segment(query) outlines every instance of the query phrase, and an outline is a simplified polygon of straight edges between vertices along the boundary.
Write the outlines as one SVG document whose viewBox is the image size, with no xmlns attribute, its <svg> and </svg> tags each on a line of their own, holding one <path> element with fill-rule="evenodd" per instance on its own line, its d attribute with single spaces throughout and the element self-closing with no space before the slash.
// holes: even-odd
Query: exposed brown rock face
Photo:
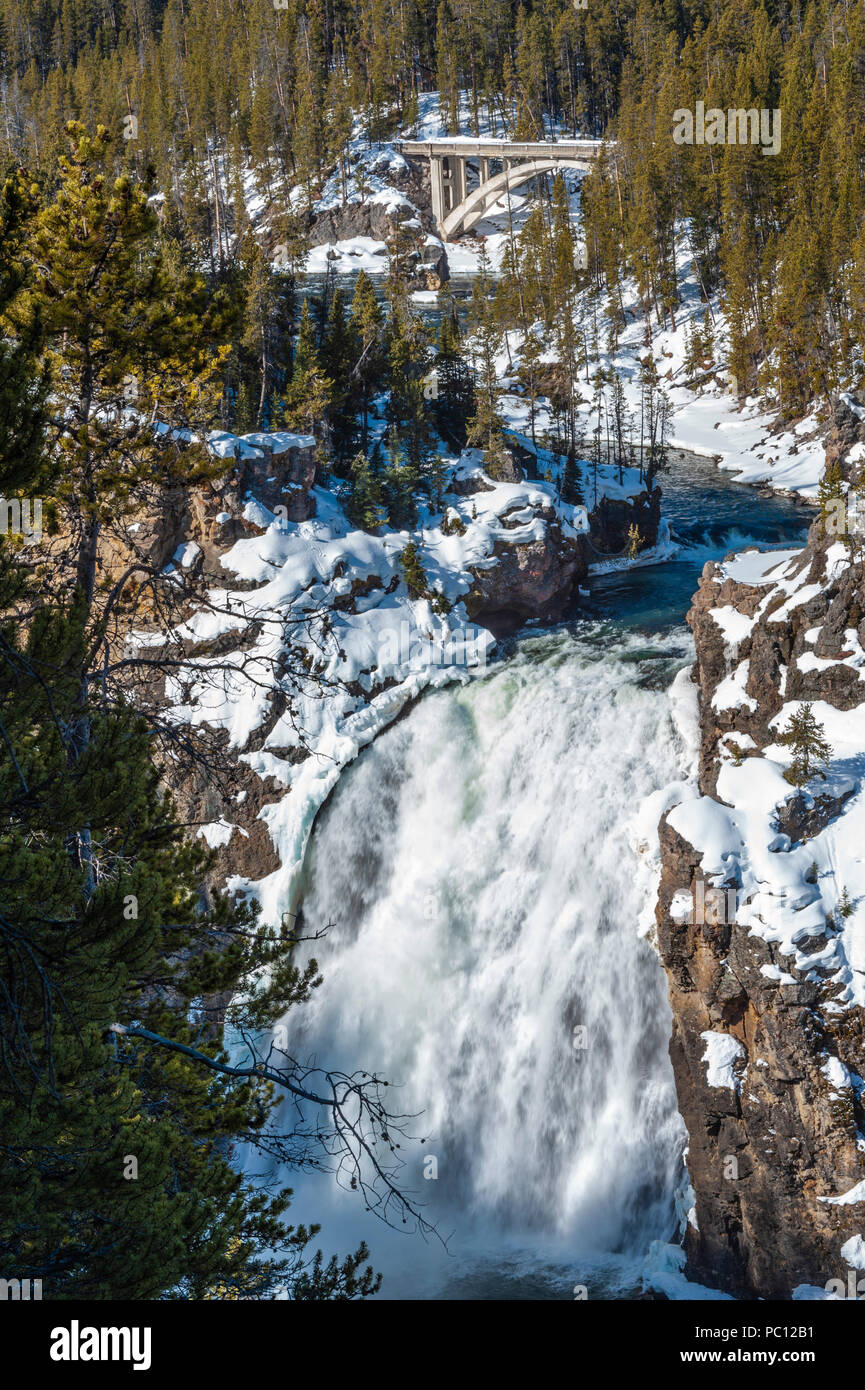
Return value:
<svg viewBox="0 0 865 1390">
<path fill-rule="evenodd" d="M 247 437 L 249 443 L 240 458 L 226 460 L 226 474 L 198 487 L 155 488 L 124 536 L 115 529 L 104 532 L 100 556 L 103 577 L 121 573 L 138 560 L 145 566 L 161 569 L 170 563 L 179 546 L 192 541 L 202 553 L 193 563 L 193 574 L 203 571 L 221 579 L 219 557 L 240 537 L 262 530 L 242 516 L 249 492 L 270 508 L 284 507 L 286 521 L 304 521 L 315 514 L 315 500 L 312 491 L 316 469 L 313 440 L 289 434 Z"/>
<path fill-rule="evenodd" d="M 315 515 L 315 452 L 313 438 L 285 433 L 250 435 L 230 446 L 240 457 L 227 457 L 225 474 L 198 486 L 155 489 L 124 532 L 116 528 L 104 531 L 100 549 L 100 574 L 103 579 L 116 578 L 139 563 L 144 570 L 169 570 L 177 554 L 192 544 L 181 564 L 196 588 L 225 585 L 226 575 L 220 559 L 240 537 L 262 534 L 265 528 L 243 515 L 250 495 L 278 514 L 283 507 L 286 521 L 303 521 Z M 191 826 L 226 820 L 236 826 L 227 842 L 221 845 L 214 886 L 234 874 L 260 879 L 280 866 L 264 822 L 258 817 L 263 806 L 280 798 L 284 789 L 273 777 L 259 777 L 240 759 L 219 755 L 222 776 L 218 783 L 198 765 L 189 768 L 182 784 L 171 786 L 182 820 Z M 244 647 L 256 633 L 253 625 L 245 632 L 187 646 L 187 654 L 198 658 Z M 259 748 L 285 707 L 275 690 L 268 718 L 248 743 L 251 749 Z M 165 678 L 160 675 L 151 694 L 160 702 Z M 213 743 L 224 746 L 227 738 L 222 732 L 209 735 Z M 183 600 L 174 617 L 177 622 L 189 614 Z M 145 601 L 138 611 L 139 621 L 148 619 L 149 606 Z"/>
<path fill-rule="evenodd" d="M 620 555 L 627 543 L 629 526 L 637 524 L 646 547 L 656 544 L 662 494 L 656 489 L 651 499 L 644 492 L 630 502 L 606 499 L 589 515 L 590 535 L 565 535 L 553 508 L 537 509 L 536 513 L 546 524 L 543 539 L 519 544 L 496 542 L 494 551 L 497 561 L 494 567 L 473 570 L 475 582 L 465 606 L 472 620 L 489 628 L 497 638 L 512 633 L 533 617 L 545 623 L 559 621 L 576 597 L 578 586 L 587 579 L 590 564 L 604 554 Z"/>
<path fill-rule="evenodd" d="M 819 1199 L 851 1192 L 865 1177 L 865 1112 L 859 1078 L 865 1075 L 865 1019 L 860 1008 L 828 1008 L 839 991 L 828 969 L 794 970 L 791 957 L 735 919 L 740 909 L 694 913 L 684 922 L 672 900 L 704 879 L 700 853 L 663 817 L 661 824 L 662 874 L 657 911 L 658 943 L 667 974 L 674 1021 L 670 1048 L 681 1111 L 689 1133 L 688 1169 L 696 1197 L 697 1230 L 689 1224 L 686 1239 L 688 1277 L 748 1298 L 787 1299 L 798 1284 L 824 1287 L 829 1279 L 846 1279 L 848 1264 L 840 1248 L 865 1230 L 865 1199 L 838 1206 Z M 838 661 L 850 655 L 850 629 L 865 639 L 865 568 L 860 560 L 833 578 L 827 576 L 827 550 L 833 540 L 817 520 L 797 566 L 806 600 L 785 610 L 782 592 L 725 578 L 717 564 L 707 564 L 689 616 L 698 655 L 692 676 L 699 689 L 700 733 L 699 791 L 718 800 L 718 779 L 724 758 L 757 758 L 777 737 L 769 722 L 789 700 L 821 700 L 843 711 L 865 702 L 865 684 L 850 666 L 797 664 L 805 654 Z M 848 795 L 803 797 L 791 787 L 789 800 L 776 811 L 778 832 L 805 845 L 844 810 Z M 838 401 L 826 459 L 845 459 L 852 445 L 865 440 L 865 425 L 843 401 Z M 735 1084 L 708 1084 L 705 1032 L 727 1037 Z M 747 660 L 746 702 L 730 709 L 712 707 L 720 682 Z M 730 606 L 749 619 L 763 603 L 765 608 L 749 631 L 744 623 L 724 634 L 709 610 Z M 836 933 L 830 924 L 825 935 L 797 942 L 798 950 L 819 952 Z M 842 1063 L 853 1084 L 834 1085 L 832 1067 Z M 723 890 L 739 886 L 733 869 L 727 882 L 713 880 Z M 843 464 L 847 478 L 854 478 L 862 464 Z"/>
<path fill-rule="evenodd" d="M 414 244 L 407 257 L 408 280 L 411 289 L 437 291 L 450 277 L 447 255 L 444 245 L 435 235 L 435 222 L 432 216 L 428 160 L 407 162 L 404 169 L 393 168 L 387 155 L 382 153 L 380 172 L 385 173 L 389 183 L 408 198 L 412 206 L 400 201 L 374 200 L 370 195 L 307 217 L 307 232 L 313 245 L 346 241 L 362 236 L 381 243 L 389 241 L 400 226 L 412 234 Z M 381 254 L 381 274 L 388 270 L 388 256 Z M 279 244 L 278 227 L 269 238 L 273 244 Z M 330 259 L 338 259 L 338 252 L 332 251 Z"/>
<path fill-rule="evenodd" d="M 537 617 L 546 622 L 557 620 L 571 601 L 577 586 L 588 574 L 589 551 L 582 536 L 564 536 L 555 512 L 550 508 L 539 509 L 537 514 L 546 524 L 543 539 L 516 544 L 496 540 L 494 547 L 495 565 L 491 568 L 474 570 L 475 583 L 464 604 L 472 620 L 488 628 L 498 637 L 515 631 L 529 619 Z"/>
<path fill-rule="evenodd" d="M 809 982 L 777 985 L 760 974 L 762 964 L 775 965 L 770 947 L 735 924 L 673 924 L 670 914 L 672 891 L 700 875 L 692 847 L 665 824 L 662 841 L 666 883 L 659 902 L 659 943 L 668 977 L 674 1024 L 670 1048 L 680 1107 L 689 1135 L 688 1170 L 695 1193 L 698 1230 L 687 1229 L 688 1277 L 745 1297 L 786 1299 L 799 1284 L 823 1285 L 847 1274 L 839 1248 L 863 1227 L 852 1207 L 828 1205 L 817 1198 L 847 1192 L 865 1177 L 865 1164 L 855 1138 L 863 1119 L 859 1101 L 831 1098 L 832 1088 L 822 1071 L 827 1051 L 861 1074 L 865 1061 L 865 1042 L 859 1010 L 834 1020 L 819 1013 L 820 986 Z M 740 1089 L 708 1085 L 704 1032 L 727 1033 L 741 1044 Z"/>
<path fill-rule="evenodd" d="M 312 244 L 350 239 L 357 236 L 366 236 L 376 240 L 386 240 L 394 231 L 394 221 L 405 215 L 405 205 L 390 204 L 381 200 L 374 201 L 368 194 L 363 201 L 353 201 L 336 208 L 309 215 L 307 230 Z M 431 231 L 435 228 L 431 207 L 428 161 L 406 161 L 406 167 L 401 170 L 392 165 L 387 154 L 382 152 L 380 172 L 386 176 L 388 184 L 396 188 L 413 203 L 425 228 Z M 397 218 L 389 210 L 391 206 L 398 206 Z M 384 256 L 382 270 L 388 269 Z"/>
</svg>

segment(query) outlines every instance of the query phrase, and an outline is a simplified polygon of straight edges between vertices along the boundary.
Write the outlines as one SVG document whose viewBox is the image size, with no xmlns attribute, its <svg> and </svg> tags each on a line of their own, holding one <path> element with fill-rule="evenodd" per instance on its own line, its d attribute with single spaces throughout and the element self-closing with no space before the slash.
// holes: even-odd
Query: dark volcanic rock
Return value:
<svg viewBox="0 0 865 1390">
<path fill-rule="evenodd" d="M 644 549 L 656 545 L 661 513 L 662 494 L 660 488 L 654 488 L 651 495 L 644 491 L 628 502 L 607 497 L 601 498 L 597 506 L 589 515 L 593 544 L 598 552 L 618 555 L 627 549 L 629 542 L 629 530 L 632 525 L 637 525 Z"/>
</svg>

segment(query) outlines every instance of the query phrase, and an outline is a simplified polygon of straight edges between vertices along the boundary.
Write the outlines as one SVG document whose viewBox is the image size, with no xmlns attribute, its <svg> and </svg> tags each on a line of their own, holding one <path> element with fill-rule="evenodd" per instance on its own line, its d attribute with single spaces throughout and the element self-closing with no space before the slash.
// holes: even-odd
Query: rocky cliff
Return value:
<svg viewBox="0 0 865 1390">
<path fill-rule="evenodd" d="M 826 1284 L 865 1270 L 865 698 L 865 590 L 862 542 L 855 503 L 865 456 L 865 410 L 850 396 L 836 401 L 826 463 L 836 471 L 835 498 L 813 524 L 804 551 L 769 555 L 746 552 L 706 566 L 689 617 L 698 656 L 692 673 L 699 719 L 699 781 L 661 820 L 662 875 L 657 910 L 658 943 L 668 978 L 674 1023 L 670 1048 L 681 1110 L 689 1133 L 687 1165 L 695 1197 L 686 1232 L 687 1274 L 698 1282 L 751 1298 L 825 1297 Z M 791 772 L 792 749 L 780 739 L 806 703 L 831 747 L 830 758 L 797 779 Z"/>
<path fill-rule="evenodd" d="M 527 514 L 524 501 L 517 494 L 512 504 L 498 510 L 502 533 L 493 540 L 489 555 L 471 569 L 473 584 L 464 602 L 469 617 L 490 630 L 497 639 L 515 631 L 532 619 L 547 623 L 559 621 L 576 600 L 580 586 L 587 580 L 591 564 L 606 556 L 623 557 L 628 547 L 629 529 L 635 525 L 646 550 L 658 542 L 661 505 L 660 489 L 649 494 L 636 488 L 632 494 L 622 497 L 602 496 L 579 530 L 568 524 L 568 511 L 553 496 L 537 498 L 532 509 L 533 533 L 526 533 Z M 456 469 L 450 486 L 462 496 L 491 490 L 492 486 L 480 468 Z M 514 457 L 508 482 L 521 483 L 529 460 Z"/>
<path fill-rule="evenodd" d="M 618 550 L 634 520 L 646 545 L 656 539 L 659 499 L 645 497 L 636 471 L 600 467 L 598 513 L 560 501 L 555 481 L 526 478 L 518 457 L 497 461 L 491 477 L 481 452 L 469 450 L 448 465 L 442 513 L 426 512 L 415 531 L 358 531 L 350 524 L 338 493 L 316 484 L 313 439 L 276 434 L 210 437 L 210 451 L 225 458 L 225 473 L 214 480 L 154 498 L 123 534 L 108 535 L 101 559 L 106 576 L 138 562 L 158 578 L 153 610 L 137 605 L 135 632 L 123 640 L 172 659 L 163 697 L 164 719 L 217 749 L 218 781 L 198 762 L 172 783 L 185 821 L 219 851 L 216 880 L 257 898 L 270 921 L 291 908 L 311 822 L 346 764 L 428 687 L 468 679 L 495 647 L 495 638 L 532 618 L 555 620 L 573 600 L 597 551 Z M 401 557 L 412 540 L 420 573 L 409 588 Z M 165 612 L 171 611 L 172 630 L 165 642 Z"/>
</svg>

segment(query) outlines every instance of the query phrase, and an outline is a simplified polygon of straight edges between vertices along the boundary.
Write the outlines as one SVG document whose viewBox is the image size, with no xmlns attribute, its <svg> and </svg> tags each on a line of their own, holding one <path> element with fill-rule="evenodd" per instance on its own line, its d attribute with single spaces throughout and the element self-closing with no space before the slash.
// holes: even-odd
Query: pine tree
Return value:
<svg viewBox="0 0 865 1390">
<path fill-rule="evenodd" d="M 348 149 L 352 132 L 352 114 L 349 95 L 343 73 L 334 67 L 330 78 L 327 97 L 327 149 L 330 162 L 336 164 L 339 170 L 343 204 L 348 200 Z"/>
<path fill-rule="evenodd" d="M 288 328 L 286 308 L 280 283 L 266 259 L 257 241 L 249 239 L 245 253 L 243 322 L 240 343 L 241 357 L 255 367 L 247 375 L 251 379 L 247 391 L 249 399 L 256 402 L 250 413 L 250 430 L 264 428 L 267 422 L 267 406 L 276 384 L 276 375 Z"/>
<path fill-rule="evenodd" d="M 614 366 L 611 370 L 611 406 L 610 410 L 616 447 L 616 461 L 619 473 L 619 483 L 623 484 L 623 470 L 629 459 L 631 447 L 631 416 L 629 412 L 621 378 Z"/>
<path fill-rule="evenodd" d="M 785 778 L 794 786 L 802 788 L 816 775 L 825 777 L 820 767 L 827 765 L 832 755 L 832 749 L 825 737 L 824 730 L 814 716 L 812 703 L 804 703 L 798 711 L 791 715 L 788 726 L 778 737 L 779 743 L 793 750 L 793 760 L 790 766 L 784 773 Z"/>
<path fill-rule="evenodd" d="M 361 437 L 361 449 L 366 452 L 369 439 L 369 408 L 373 395 L 382 383 L 386 363 L 383 340 L 384 317 L 369 277 L 361 270 L 355 285 L 349 322 L 349 327 L 357 346 L 357 354 L 351 373 L 353 383 L 358 384 Z"/>
<path fill-rule="evenodd" d="M 561 490 L 561 500 L 570 505 L 581 505 L 585 502 L 581 484 L 581 474 L 577 464 L 575 452 L 572 448 L 567 455 L 562 475 Z"/>
<path fill-rule="evenodd" d="M 349 517 L 354 525 L 365 531 L 374 531 L 388 522 L 388 517 L 384 502 L 384 494 L 381 480 L 369 459 L 361 452 L 356 455 L 351 464 L 352 485 L 347 508 Z"/>
<path fill-rule="evenodd" d="M 24 485 L 37 495 L 48 487 L 52 469 L 44 447 L 48 373 L 40 363 L 42 328 L 39 314 L 34 314 L 29 323 L 19 325 L 19 331 L 8 337 L 0 336 L 0 496 L 7 500 Z M 22 245 L 36 214 L 36 199 L 20 173 L 12 173 L 0 191 L 0 245 L 4 249 L 0 266 L 0 328 L 7 308 L 14 303 L 22 288 L 20 261 Z"/>
<path fill-rule="evenodd" d="M 467 429 L 467 441 L 471 446 L 482 448 L 486 455 L 486 466 L 492 477 L 496 476 L 504 447 L 503 422 L 498 409 L 500 386 L 496 359 L 501 350 L 502 338 L 492 299 L 488 257 L 483 247 L 479 259 L 479 272 L 473 286 L 470 321 L 472 333 L 471 346 L 475 376 L 475 410 Z"/>
<path fill-rule="evenodd" d="M 640 362 L 639 376 L 641 391 L 640 470 L 645 480 L 647 490 L 651 493 L 656 475 L 667 467 L 667 454 L 666 439 L 670 416 L 670 402 L 662 386 L 656 364 L 650 352 Z"/>
<path fill-rule="evenodd" d="M 246 380 L 241 380 L 237 388 L 233 402 L 231 426 L 233 432 L 238 435 L 243 435 L 251 433 L 256 429 L 257 423 L 256 413 L 253 406 Z"/>
<path fill-rule="evenodd" d="M 818 497 L 821 524 L 826 535 L 845 536 L 848 528 L 847 515 L 847 502 L 844 477 L 839 460 L 835 460 L 825 470 L 819 484 Z"/>
<path fill-rule="evenodd" d="M 554 301 L 563 315 L 571 315 L 573 311 L 573 300 L 577 278 L 575 250 L 566 185 L 563 176 L 559 173 L 554 180 L 551 211 L 551 237 L 552 275 L 550 288 Z"/>
<path fill-rule="evenodd" d="M 444 440 L 458 449 L 464 448 L 466 440 L 467 423 L 473 409 L 474 395 L 471 371 L 460 351 L 460 334 L 459 321 L 453 301 L 444 301 L 434 364 L 436 392 L 434 399 L 434 413 L 437 427 Z"/>
<path fill-rule="evenodd" d="M 391 473 L 400 472 L 405 487 L 415 487 L 426 474 L 429 461 L 434 451 L 434 436 L 429 408 L 425 393 L 426 380 L 431 364 L 429 356 L 429 333 L 419 318 L 410 311 L 398 287 L 391 286 L 396 293 L 391 301 L 387 330 L 387 360 L 389 392 L 385 409 L 388 424 L 387 445 L 391 461 Z M 395 514 L 396 506 L 388 506 L 391 516 Z"/>
<path fill-rule="evenodd" d="M 417 549 L 413 541 L 409 541 L 400 554 L 399 560 L 404 582 L 412 599 L 418 599 L 428 596 L 428 582 L 421 563 Z"/>
<path fill-rule="evenodd" d="M 540 364 L 542 353 L 542 346 L 536 334 L 530 331 L 525 337 L 522 347 L 522 359 L 517 370 L 517 376 L 524 388 L 528 399 L 530 435 L 535 452 L 537 455 L 536 421 L 537 417 L 537 402 L 540 394 L 539 385 Z"/>
<path fill-rule="evenodd" d="M 337 286 L 332 299 L 321 354 L 322 371 L 332 384 L 329 404 L 331 445 L 336 473 L 341 473 L 358 441 L 357 412 L 360 392 L 352 378 L 352 369 L 359 356 L 359 344 L 354 326 L 346 317 L 342 290 Z"/>
<path fill-rule="evenodd" d="M 316 967 L 300 972 L 288 960 L 287 947 L 256 928 L 254 913 L 215 897 L 211 912 L 202 913 L 200 885 L 209 857 L 200 845 L 183 843 L 173 804 L 161 791 L 145 721 L 128 704 L 92 705 L 88 743 L 79 746 L 81 607 L 42 609 L 22 645 L 13 623 L 2 622 L 0 707 L 9 756 L 0 765 L 4 834 L 0 842 L 0 987 L 7 1005 L 0 1014 L 0 1260 L 11 1278 L 40 1278 L 50 1299 L 210 1298 L 221 1288 L 231 1297 L 270 1298 L 282 1284 L 304 1297 L 364 1296 L 377 1286 L 360 1250 L 332 1272 L 314 1264 L 304 1249 L 314 1231 L 284 1226 L 289 1197 L 260 1191 L 230 1164 L 225 1151 L 239 1133 L 253 1137 L 266 1126 L 274 1096 L 267 1083 L 220 1079 L 193 1059 L 198 1053 L 227 1061 L 218 1044 L 203 1039 L 192 1002 L 225 991 L 241 993 L 266 969 L 270 983 L 242 1026 L 259 1028 L 262 1017 L 303 1001 L 316 981 Z M 85 848 L 79 828 L 87 823 L 91 839 Z"/>
<path fill-rule="evenodd" d="M 417 524 L 418 514 L 415 494 L 420 480 L 414 469 L 408 464 L 392 459 L 383 472 L 382 479 L 382 492 L 384 504 L 390 525 L 399 530 L 409 529 Z"/>
<path fill-rule="evenodd" d="M 329 424 L 329 412 L 333 396 L 333 382 L 324 372 L 321 366 L 315 331 L 309 307 L 309 299 L 304 299 L 294 356 L 292 376 L 285 393 L 285 400 L 280 413 L 280 422 L 288 428 L 312 435 L 319 440 L 327 439 Z"/>
<path fill-rule="evenodd" d="M 295 374 L 304 374 L 319 368 L 320 364 L 316 332 L 310 310 L 310 299 L 305 298 L 302 305 L 301 314 L 294 354 L 293 367 Z"/>
<path fill-rule="evenodd" d="M 229 349 L 220 342 L 233 322 L 233 313 L 219 292 L 208 297 L 200 277 L 171 278 L 161 258 L 147 186 L 124 176 L 112 181 L 104 167 L 110 142 L 104 129 L 89 137 L 80 126 L 69 126 L 70 154 L 60 160 L 60 183 L 56 196 L 40 210 L 12 265 L 22 288 L 7 310 L 15 336 L 24 343 L 37 322 L 44 344 L 41 363 L 51 378 L 51 425 L 59 474 L 55 491 L 58 503 L 79 518 L 73 576 L 88 609 L 94 600 L 99 537 L 105 525 L 116 525 L 139 488 L 152 481 L 211 476 L 216 469 L 199 445 L 183 446 L 182 474 L 179 447 L 166 447 L 155 438 L 150 421 L 157 409 L 169 442 L 172 428 L 186 430 L 216 413 L 222 390 L 221 371 Z"/>
<path fill-rule="evenodd" d="M 288 1008 L 305 1002 L 318 977 L 314 963 L 299 971 L 287 936 L 259 929 L 254 911 L 201 888 L 214 866 L 201 841 L 187 842 L 154 760 L 153 709 L 117 683 L 115 656 L 123 635 L 114 621 L 138 572 L 100 573 L 101 548 L 151 480 L 207 483 L 219 469 L 185 435 L 219 406 L 224 333 L 237 320 L 219 296 L 165 266 L 145 184 L 105 177 L 106 138 L 72 129 L 73 151 L 41 208 L 23 207 L 0 251 L 7 351 L 29 357 L 35 383 L 51 372 L 51 394 L 29 395 L 21 372 L 7 376 L 10 421 L 23 446 L 17 458 L 21 486 L 29 491 L 43 473 L 42 429 L 50 442 L 49 466 L 65 524 L 54 541 L 51 566 L 34 569 L 0 541 L 0 721 L 6 757 L 0 761 L 0 941 L 0 1130 L 0 1262 L 10 1277 L 43 1279 L 53 1298 L 270 1298 L 281 1285 L 302 1299 L 363 1297 L 377 1286 L 362 1247 L 340 1263 L 306 1253 L 314 1228 L 286 1228 L 287 1198 L 257 1190 L 229 1161 L 231 1143 L 266 1141 L 291 1162 L 292 1144 L 267 1127 L 277 1085 L 310 1099 L 287 1074 L 267 1067 L 233 1069 L 208 1018 L 208 1000 L 229 997 L 231 1023 L 251 1039 Z M 364 1102 L 366 1120 L 384 1128 L 388 1116 Z"/>
</svg>

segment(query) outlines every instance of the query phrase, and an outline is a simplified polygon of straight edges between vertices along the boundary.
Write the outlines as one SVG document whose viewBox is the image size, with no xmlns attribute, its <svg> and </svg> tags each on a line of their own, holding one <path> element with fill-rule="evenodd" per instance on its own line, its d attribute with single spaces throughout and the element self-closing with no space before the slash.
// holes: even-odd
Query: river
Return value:
<svg viewBox="0 0 865 1390">
<path fill-rule="evenodd" d="M 750 542 L 776 545 L 803 540 L 809 514 L 788 500 L 736 485 L 708 460 L 678 453 L 664 482 L 665 511 L 683 548 L 672 562 L 594 578 L 569 622 L 513 639 L 487 673 L 464 687 L 429 694 L 348 768 L 318 819 L 304 869 L 304 931 L 329 930 L 313 949 L 325 979 L 312 1001 L 288 1017 L 289 1052 L 329 1065 L 375 1071 L 399 1086 L 390 1099 L 401 1112 L 420 1112 L 411 1129 L 427 1142 L 403 1145 L 403 1180 L 448 1243 L 388 1229 L 327 1174 L 281 1176 L 295 1191 L 292 1219 L 322 1222 L 321 1247 L 344 1252 L 364 1238 L 384 1279 L 381 1297 L 404 1299 L 565 1299 L 581 1284 L 592 1298 L 633 1298 L 650 1241 L 674 1238 L 684 1139 L 667 1051 L 671 1020 L 662 967 L 637 925 L 655 893 L 651 858 L 636 851 L 634 819 L 646 795 L 683 775 L 683 748 L 671 720 L 669 685 L 693 654 L 684 616 L 704 562 Z"/>
</svg>

